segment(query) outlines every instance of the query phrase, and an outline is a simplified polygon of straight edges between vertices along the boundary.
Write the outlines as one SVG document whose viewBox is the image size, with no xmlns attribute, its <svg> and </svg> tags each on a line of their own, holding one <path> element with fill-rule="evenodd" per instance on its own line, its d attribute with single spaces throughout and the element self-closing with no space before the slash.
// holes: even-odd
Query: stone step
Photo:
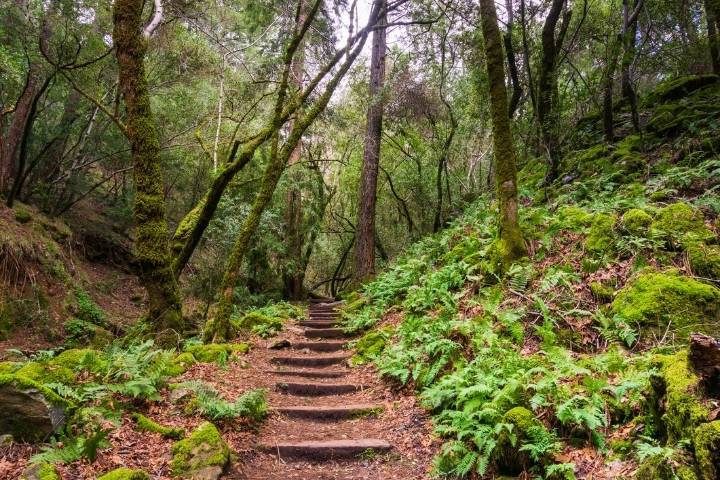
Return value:
<svg viewBox="0 0 720 480">
<path fill-rule="evenodd" d="M 289 366 L 304 367 L 321 367 L 340 364 L 344 362 L 350 358 L 350 355 L 344 354 L 335 354 L 337 355 L 321 356 L 276 356 L 271 358 L 271 362 L 277 364 Z"/>
<path fill-rule="evenodd" d="M 346 334 L 343 329 L 339 328 L 317 328 L 315 329 L 308 329 L 304 331 L 306 338 L 346 338 L 351 335 Z"/>
<path fill-rule="evenodd" d="M 340 378 L 347 375 L 348 371 L 336 370 L 329 371 L 327 370 L 268 370 L 266 373 L 277 375 L 298 377 L 305 378 Z"/>
<path fill-rule="evenodd" d="M 331 328 L 337 325 L 339 323 L 334 320 L 304 320 L 299 322 L 299 325 L 303 327 L 314 328 Z"/>
<path fill-rule="evenodd" d="M 336 420 L 352 418 L 356 418 L 373 415 L 377 415 L 383 411 L 384 407 L 380 405 L 362 404 L 352 404 L 354 405 L 336 406 L 308 406 L 278 407 L 273 410 L 288 417 L 315 420 Z"/>
<path fill-rule="evenodd" d="M 281 458 L 305 460 L 325 460 L 346 458 L 351 458 L 372 452 L 377 452 L 379 453 L 389 451 L 392 447 L 388 442 L 378 439 L 364 439 L 346 440 L 313 441 L 268 444 L 259 446 L 262 451 L 276 455 Z"/>
<path fill-rule="evenodd" d="M 338 395 L 357 392 L 367 388 L 361 385 L 347 384 L 316 383 L 276 382 L 276 388 L 281 392 L 294 395 L 303 396 L 317 396 Z"/>
<path fill-rule="evenodd" d="M 301 350 L 306 349 L 318 352 L 331 352 L 344 350 L 347 346 L 347 342 L 343 341 L 329 341 L 325 342 L 319 341 L 321 342 L 301 342 L 291 343 L 291 348 Z"/>
</svg>

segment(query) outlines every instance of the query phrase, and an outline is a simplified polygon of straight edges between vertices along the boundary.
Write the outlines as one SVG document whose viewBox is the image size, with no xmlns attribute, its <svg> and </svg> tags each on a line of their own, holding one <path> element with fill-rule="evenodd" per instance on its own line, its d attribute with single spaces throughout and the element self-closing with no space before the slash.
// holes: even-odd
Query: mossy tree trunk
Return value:
<svg viewBox="0 0 720 480">
<path fill-rule="evenodd" d="M 386 0 L 374 0 L 374 7 L 382 11 L 378 27 L 373 31 L 370 72 L 370 101 L 367 112 L 366 129 L 363 160 L 358 201 L 358 214 L 356 231 L 355 274 L 357 281 L 364 281 L 375 273 L 375 217 L 377 186 L 377 180 L 379 169 L 383 114 L 383 108 L 382 91 L 384 86 L 386 49 L 386 11 Z"/>
<path fill-rule="evenodd" d="M 507 266 L 514 261 L 527 255 L 527 249 L 519 226 L 518 213 L 516 157 L 508 113 L 508 103 L 505 82 L 504 61 L 501 35 L 498 26 L 494 0 L 480 0 L 481 25 L 484 41 L 491 108 L 496 187 L 499 207 L 498 227 L 499 231 L 498 240 L 502 263 Z"/>
<path fill-rule="evenodd" d="M 704 4 L 706 15 L 706 20 L 708 32 L 709 52 L 710 54 L 713 73 L 720 75 L 720 0 L 705 0 Z"/>
<path fill-rule="evenodd" d="M 505 50 L 512 89 L 512 94 L 509 101 L 508 114 L 510 118 L 513 118 L 522 97 L 522 87 L 520 83 L 519 75 L 512 38 L 513 33 L 514 17 L 513 4 L 512 0 L 506 0 L 507 27 L 507 31 L 503 37 Z"/>
<path fill-rule="evenodd" d="M 148 294 L 148 319 L 157 331 L 173 330 L 183 331 L 180 290 L 173 271 L 168 242 L 168 228 L 165 217 L 164 185 L 160 159 L 160 143 L 156 124 L 152 113 L 144 63 L 148 40 L 142 35 L 142 22 L 143 0 L 115 0 L 113 16 L 114 23 L 113 40 L 119 68 L 119 84 L 126 108 L 127 124 L 127 135 L 131 148 L 135 190 L 134 211 L 136 226 L 136 236 L 135 245 L 140 279 Z"/>
<path fill-rule="evenodd" d="M 259 225 L 262 214 L 272 198 L 279 180 L 289 159 L 306 130 L 325 109 L 333 93 L 363 48 L 370 29 L 374 23 L 371 12 L 371 20 L 368 28 L 364 29 L 357 44 L 352 51 L 348 51 L 344 61 L 325 88 L 322 94 L 311 107 L 293 122 L 293 127 L 283 145 L 280 146 L 279 133 L 273 136 L 271 148 L 270 160 L 264 172 L 260 189 L 253 202 L 251 209 L 240 230 L 227 263 L 219 291 L 219 299 L 215 317 L 204 332 L 205 341 L 220 342 L 228 340 L 234 333 L 230 319 L 232 312 L 233 291 L 238 282 L 243 261 L 253 235 Z M 287 85 L 290 65 L 286 63 L 286 70 L 281 85 Z M 275 109 L 282 108 L 284 100 L 279 97 Z"/>
</svg>

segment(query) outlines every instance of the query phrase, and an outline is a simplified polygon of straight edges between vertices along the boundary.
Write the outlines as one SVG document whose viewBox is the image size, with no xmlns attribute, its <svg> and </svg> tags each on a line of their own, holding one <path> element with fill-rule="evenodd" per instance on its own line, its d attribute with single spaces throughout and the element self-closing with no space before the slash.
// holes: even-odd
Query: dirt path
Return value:
<svg viewBox="0 0 720 480">
<path fill-rule="evenodd" d="M 257 347 L 246 358 L 252 368 L 228 371 L 238 385 L 269 388 L 272 413 L 248 448 L 241 449 L 240 465 L 242 470 L 228 477 L 252 480 L 293 479 L 313 480 L 334 479 L 350 480 L 369 479 L 427 479 L 427 470 L 437 446 L 432 437 L 426 415 L 415 403 L 414 397 L 397 394 L 381 382 L 370 368 L 348 368 L 347 361 L 353 353 L 346 348 L 347 337 L 335 325 L 338 313 L 332 304 L 314 303 L 309 307 L 309 318 L 290 328 L 280 340 L 287 340 L 284 349 L 267 348 L 279 340 L 275 339 Z"/>
</svg>

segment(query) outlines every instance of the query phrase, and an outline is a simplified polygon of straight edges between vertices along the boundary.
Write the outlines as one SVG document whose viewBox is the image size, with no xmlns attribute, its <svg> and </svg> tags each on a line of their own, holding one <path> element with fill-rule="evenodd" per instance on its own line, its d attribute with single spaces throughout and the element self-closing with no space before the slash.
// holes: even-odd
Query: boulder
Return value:
<svg viewBox="0 0 720 480">
<path fill-rule="evenodd" d="M 191 478 L 195 480 L 217 480 L 222 474 L 230 458 L 230 449 L 215 426 L 209 422 L 204 422 L 187 438 L 175 443 L 172 448 L 171 470 L 174 477 Z"/>
<path fill-rule="evenodd" d="M 7 434 L 18 440 L 32 442 L 39 442 L 44 440 L 64 425 L 65 419 L 65 411 L 69 404 L 53 392 L 35 381 L 18 375 L 0 375 L 0 429 L 0 435 Z"/>
</svg>

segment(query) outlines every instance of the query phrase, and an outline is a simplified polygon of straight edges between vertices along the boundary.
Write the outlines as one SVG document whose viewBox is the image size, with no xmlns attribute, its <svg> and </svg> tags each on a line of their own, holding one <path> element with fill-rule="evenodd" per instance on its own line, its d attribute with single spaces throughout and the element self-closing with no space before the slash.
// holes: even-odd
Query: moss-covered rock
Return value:
<svg viewBox="0 0 720 480">
<path fill-rule="evenodd" d="M 720 280 L 720 246 L 709 246 L 702 243 L 696 243 L 689 246 L 687 250 L 688 258 L 693 273 L 698 276 L 717 281 Z"/>
<path fill-rule="evenodd" d="M 680 463 L 675 459 L 669 459 L 663 455 L 654 455 L 647 458 L 639 465 L 635 475 L 635 480 L 697 480 L 697 476 L 692 467 Z"/>
<path fill-rule="evenodd" d="M 133 413 L 132 417 L 136 424 L 136 429 L 139 431 L 159 433 L 165 438 L 176 439 L 181 439 L 185 434 L 184 429 L 177 427 L 166 427 L 139 413 Z"/>
<path fill-rule="evenodd" d="M 278 330 L 282 330 L 283 324 L 282 319 L 266 315 L 259 312 L 250 312 L 245 315 L 242 318 L 239 322 L 239 328 L 246 330 L 251 330 L 260 326 L 273 328 Z"/>
<path fill-rule="evenodd" d="M 501 423 L 511 425 L 511 433 L 504 431 L 498 436 L 497 445 L 494 454 L 494 461 L 500 473 L 513 475 L 517 475 L 529 468 L 531 464 L 531 460 L 527 452 L 519 450 L 523 443 L 530 439 L 530 434 L 533 429 L 545 429 L 544 425 L 536 418 L 533 412 L 524 407 L 517 406 L 507 411 L 503 417 Z M 511 437 L 515 436 L 515 442 Z"/>
<path fill-rule="evenodd" d="M 80 349 L 69 349 L 64 351 L 51 360 L 49 364 L 65 367 L 75 371 L 84 368 L 86 368 L 92 372 L 98 372 L 104 369 L 107 365 L 107 361 L 102 358 L 101 353 L 97 350 L 89 348 L 84 348 Z"/>
<path fill-rule="evenodd" d="M 590 230 L 584 244 L 586 250 L 591 253 L 596 255 L 613 254 L 615 247 L 615 239 L 614 226 L 616 222 L 616 217 L 612 215 L 598 213 L 593 216 Z"/>
<path fill-rule="evenodd" d="M 617 144 L 614 149 L 612 155 L 612 162 L 621 167 L 624 172 L 629 173 L 641 172 L 647 167 L 647 162 L 641 154 L 643 143 L 643 138 L 639 135 L 629 135 Z"/>
<path fill-rule="evenodd" d="M 230 458 L 230 450 L 217 429 L 212 423 L 204 422 L 186 439 L 176 442 L 172 448 L 172 454 L 171 469 L 173 476 L 185 478 L 216 478 L 220 476 Z"/>
<path fill-rule="evenodd" d="M 675 248 L 679 246 L 688 246 L 699 242 L 703 242 L 714 239 L 714 234 L 704 225 L 704 216 L 700 211 L 688 204 L 683 202 L 678 202 L 667 206 L 659 210 L 655 219 L 651 225 L 651 229 L 664 238 L 670 247 Z"/>
<path fill-rule="evenodd" d="M 583 231 L 586 228 L 592 224 L 594 216 L 593 214 L 581 208 L 573 206 L 564 206 L 559 209 L 554 217 L 561 228 L 577 232 Z"/>
<path fill-rule="evenodd" d="M 23 364 L 20 362 L 3 361 L 5 362 L 0 362 L 0 375 L 6 375 L 14 373 L 21 368 Z"/>
<path fill-rule="evenodd" d="M 166 374 L 169 376 L 177 376 L 182 374 L 186 372 L 190 367 L 198 362 L 192 353 L 188 352 L 182 352 L 174 357 L 166 370 Z"/>
<path fill-rule="evenodd" d="M 693 438 L 693 442 L 695 449 L 695 454 L 699 472 L 702 480 L 710 480 L 717 479 L 720 474 L 720 419 L 712 422 L 703 424 L 697 427 Z"/>
<path fill-rule="evenodd" d="M 718 82 L 718 76 L 713 74 L 707 74 L 703 75 L 692 75 L 682 76 L 667 80 L 657 85 L 644 101 L 644 105 L 649 106 L 659 103 L 680 99 L 699 89 Z"/>
<path fill-rule="evenodd" d="M 33 464 L 27 467 L 20 476 L 20 480 L 62 480 L 55 467 L 55 466 L 50 463 L 44 462 Z"/>
<path fill-rule="evenodd" d="M 621 219 L 621 226 L 624 231 L 631 235 L 638 237 L 643 237 L 646 235 L 653 220 L 652 216 L 642 209 L 634 208 L 624 213 Z"/>
<path fill-rule="evenodd" d="M 223 343 L 221 344 L 214 344 L 196 345 L 189 348 L 185 351 L 192 355 L 198 362 L 205 363 L 219 362 L 229 360 L 234 356 L 246 353 L 250 349 L 250 345 L 246 343 Z"/>
<path fill-rule="evenodd" d="M 84 345 L 89 345 L 95 348 L 101 348 L 110 344 L 114 338 L 113 334 L 107 330 L 90 322 L 76 318 L 71 318 L 64 323 L 64 327 L 66 334 L 66 346 L 74 347 Z"/>
<path fill-rule="evenodd" d="M 655 423 L 663 428 L 669 444 L 674 444 L 683 439 L 692 439 L 697 426 L 707 421 L 709 410 L 701 401 L 699 379 L 689 366 L 687 350 L 683 350 L 673 355 L 656 355 L 650 365 L 658 371 L 653 377 L 652 382 L 656 397 L 654 401 L 657 405 L 652 408 L 660 417 L 661 423 Z"/>
<path fill-rule="evenodd" d="M 0 430 L 0 434 L 10 434 L 16 439 L 34 442 L 45 440 L 52 433 L 63 427 L 65 420 L 65 413 L 70 404 L 42 384 L 23 376 L 14 374 L 12 375 L 0 375 Z"/>
<path fill-rule="evenodd" d="M 639 274 L 621 290 L 619 291 L 612 304 L 612 312 L 632 324 L 651 329 L 665 331 L 670 323 L 670 331 L 680 338 L 686 338 L 692 330 L 714 335 L 720 334 L 720 289 L 713 286 L 679 274 L 676 270 L 666 272 L 646 271 Z"/>
<path fill-rule="evenodd" d="M 15 374 L 35 381 L 41 384 L 55 383 L 72 384 L 75 378 L 73 371 L 66 367 L 50 363 L 28 362 L 21 368 L 15 372 Z"/>
<path fill-rule="evenodd" d="M 145 472 L 141 470 L 135 470 L 122 467 L 124 468 L 119 468 L 103 475 L 96 480 L 150 480 L 150 476 Z"/>
<path fill-rule="evenodd" d="M 387 340 L 391 337 L 394 327 L 388 326 L 381 329 L 369 332 L 357 341 L 355 345 L 355 354 L 350 361 L 354 365 L 359 365 L 367 363 L 371 361 L 379 355 L 384 350 Z"/>
</svg>

